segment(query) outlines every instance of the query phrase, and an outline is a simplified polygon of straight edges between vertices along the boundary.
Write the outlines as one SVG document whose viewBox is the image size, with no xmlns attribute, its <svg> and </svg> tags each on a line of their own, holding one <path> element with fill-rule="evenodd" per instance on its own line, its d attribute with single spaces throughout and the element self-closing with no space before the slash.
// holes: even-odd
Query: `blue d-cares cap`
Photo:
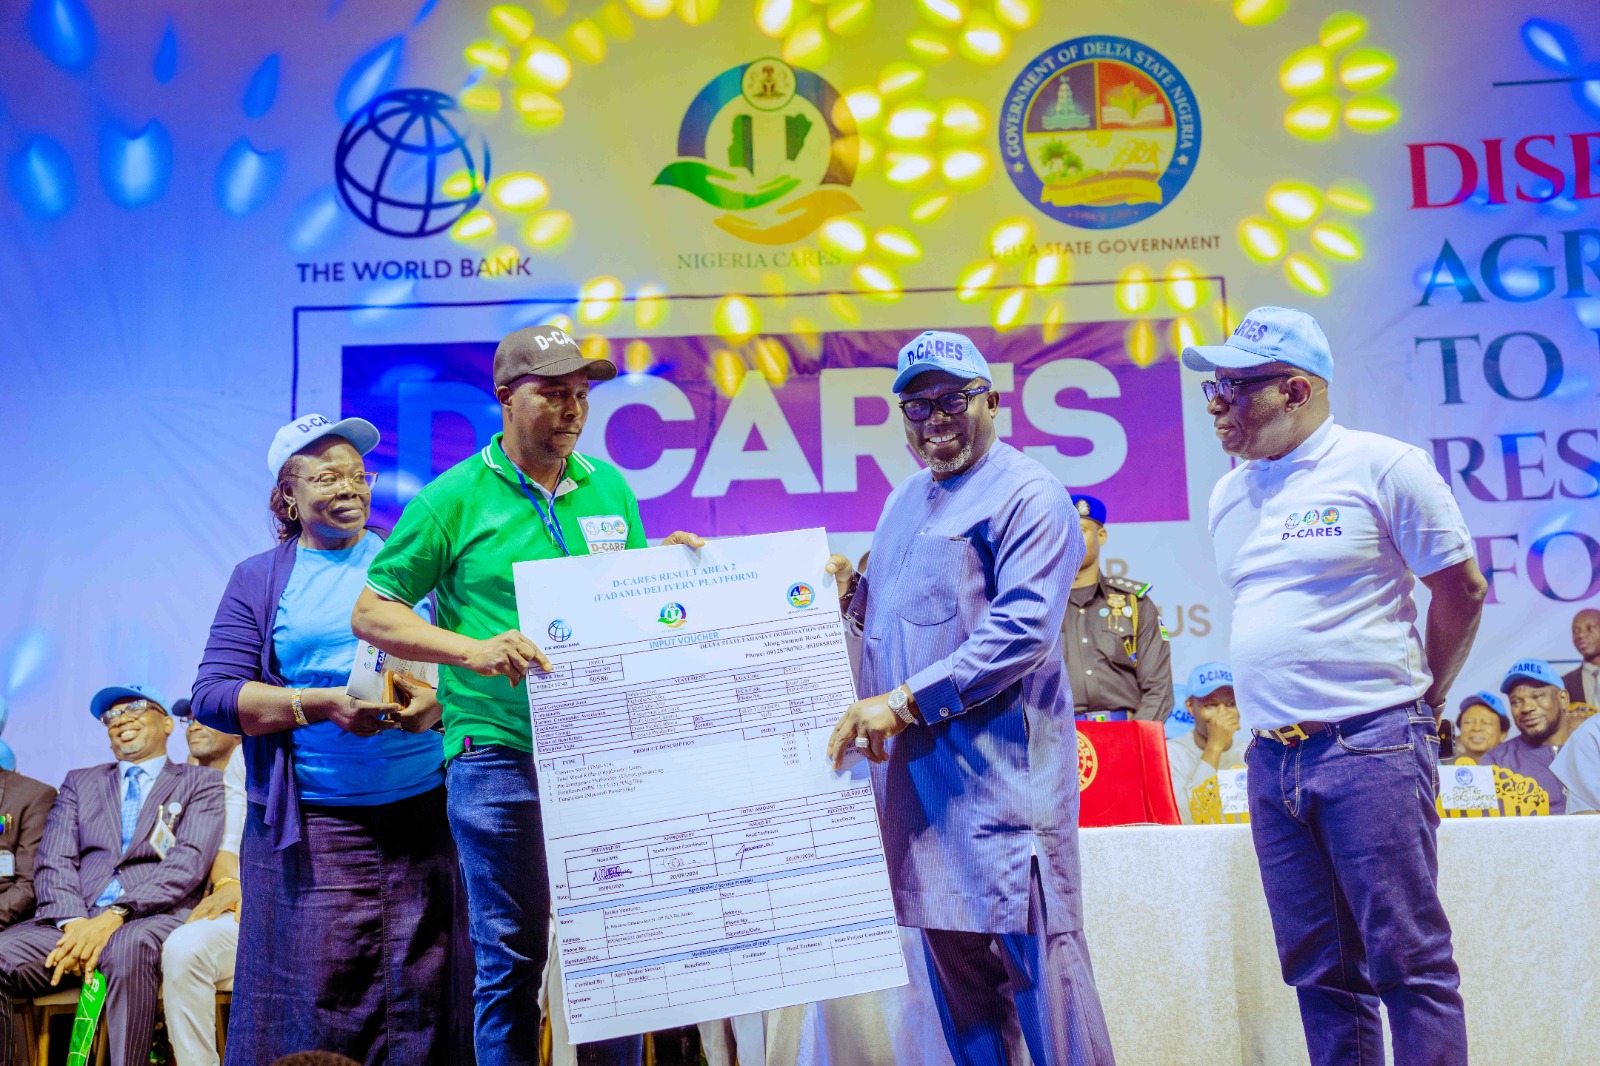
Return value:
<svg viewBox="0 0 1600 1066">
<path fill-rule="evenodd" d="M 900 349 L 897 362 L 898 372 L 892 387 L 892 392 L 901 393 L 917 375 L 932 370 L 942 370 L 964 380 L 976 377 L 992 383 L 992 375 L 987 361 L 968 337 L 955 333 L 929 330 L 924 332 Z"/>
<path fill-rule="evenodd" d="M 1312 316 L 1300 310 L 1275 306 L 1261 306 L 1250 311 L 1223 345 L 1187 346 L 1182 353 L 1183 365 L 1193 370 L 1211 372 L 1218 368 L 1243 369 L 1274 362 L 1286 363 L 1328 381 L 1332 378 L 1333 362 L 1329 343 L 1322 329 Z"/>
<path fill-rule="evenodd" d="M 1189 698 L 1203 698 L 1224 687 L 1234 686 L 1234 677 L 1228 664 L 1220 662 L 1208 662 L 1195 667 L 1189 674 L 1187 689 Z"/>
<path fill-rule="evenodd" d="M 1071 497 L 1075 508 L 1080 517 L 1089 519 L 1103 526 L 1106 524 L 1107 512 L 1105 504 L 1096 497 L 1086 495 L 1076 494 Z"/>
<path fill-rule="evenodd" d="M 275 435 L 267 459 L 270 473 L 275 479 L 285 463 L 293 454 L 326 437 L 337 436 L 344 438 L 364 457 L 377 447 L 380 437 L 378 429 L 367 420 L 355 417 L 334 421 L 319 414 L 308 414 L 280 428 Z"/>
<path fill-rule="evenodd" d="M 1517 661 L 1508 672 L 1500 687 L 1501 693 L 1509 693 L 1518 682 L 1531 682 L 1538 685 L 1562 687 L 1563 683 L 1553 666 L 1547 661 L 1529 658 Z"/>
<path fill-rule="evenodd" d="M 113 704 L 122 699 L 147 699 L 159 705 L 165 713 L 168 706 L 166 700 L 153 685 L 135 684 L 109 686 L 101 689 L 92 697 L 90 709 L 93 717 L 98 721 Z"/>
<path fill-rule="evenodd" d="M 1502 697 L 1498 694 L 1487 691 L 1480 691 L 1472 694 L 1461 701 L 1458 707 L 1458 716 L 1467 709 L 1474 706 L 1483 706 L 1499 717 L 1504 728 L 1509 728 L 1510 719 L 1508 709 Z"/>
</svg>

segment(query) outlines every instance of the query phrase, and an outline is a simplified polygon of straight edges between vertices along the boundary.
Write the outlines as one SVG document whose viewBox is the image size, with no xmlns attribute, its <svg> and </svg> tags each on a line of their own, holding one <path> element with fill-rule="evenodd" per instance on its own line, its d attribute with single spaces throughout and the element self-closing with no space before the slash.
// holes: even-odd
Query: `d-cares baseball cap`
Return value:
<svg viewBox="0 0 1600 1066">
<path fill-rule="evenodd" d="M 1514 686 L 1520 682 L 1530 682 L 1536 685 L 1564 687 L 1560 677 L 1552 665 L 1547 661 L 1529 658 L 1517 661 L 1508 672 L 1499 688 L 1502 693 L 1509 693 Z"/>
<path fill-rule="evenodd" d="M 493 382 L 497 388 L 525 376 L 559 377 L 581 370 L 587 370 L 589 379 L 595 381 L 609 380 L 617 376 L 617 365 L 605 358 L 589 359 L 584 356 L 578 344 L 564 331 L 556 326 L 543 325 L 521 328 L 507 335 L 496 348 L 493 364 Z"/>
<path fill-rule="evenodd" d="M 1183 365 L 1193 370 L 1211 372 L 1218 368 L 1243 369 L 1274 362 L 1286 363 L 1328 381 L 1332 378 L 1333 363 L 1329 343 L 1321 327 L 1311 315 L 1296 309 L 1274 306 L 1262 306 L 1251 310 L 1222 345 L 1187 346 L 1182 353 Z"/>
<path fill-rule="evenodd" d="M 1234 686 L 1234 677 L 1228 664 L 1220 662 L 1207 662 L 1196 667 L 1190 672 L 1187 689 L 1189 698 L 1201 699 L 1224 687 Z"/>
<path fill-rule="evenodd" d="M 92 697 L 90 707 L 91 715 L 98 721 L 113 704 L 122 699 L 146 699 L 160 706 L 165 714 L 167 707 L 166 700 L 154 686 L 139 683 L 109 686 L 101 689 Z"/>
<path fill-rule="evenodd" d="M 274 436 L 267 459 L 270 474 L 276 478 L 286 461 L 294 454 L 320 439 L 331 436 L 344 437 L 363 457 L 377 447 L 380 439 L 379 431 L 367 420 L 355 417 L 334 421 L 319 414 L 308 414 L 280 428 Z"/>
<path fill-rule="evenodd" d="M 901 393 L 917 375 L 932 370 L 942 370 L 964 380 L 976 377 L 992 383 L 992 375 L 986 360 L 969 337 L 955 333 L 929 330 L 924 332 L 903 347 L 898 353 L 898 372 L 891 389 L 894 393 Z"/>
</svg>

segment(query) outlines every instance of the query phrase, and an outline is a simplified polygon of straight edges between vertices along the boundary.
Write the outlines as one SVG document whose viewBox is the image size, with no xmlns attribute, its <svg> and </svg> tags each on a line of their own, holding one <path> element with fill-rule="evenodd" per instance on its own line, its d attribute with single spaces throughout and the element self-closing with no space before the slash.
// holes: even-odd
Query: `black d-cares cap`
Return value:
<svg viewBox="0 0 1600 1066">
<path fill-rule="evenodd" d="M 507 336 L 497 345 L 493 365 L 493 380 L 496 387 L 510 383 L 524 376 L 559 377 L 586 369 L 590 380 L 609 380 L 617 375 L 616 365 L 607 358 L 585 359 L 578 344 L 559 327 L 547 325 L 520 328 Z"/>
</svg>

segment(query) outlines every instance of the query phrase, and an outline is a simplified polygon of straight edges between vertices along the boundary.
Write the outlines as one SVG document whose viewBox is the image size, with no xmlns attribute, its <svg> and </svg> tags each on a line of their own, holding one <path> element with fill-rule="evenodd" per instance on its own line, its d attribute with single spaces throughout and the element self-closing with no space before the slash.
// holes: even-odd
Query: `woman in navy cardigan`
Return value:
<svg viewBox="0 0 1600 1066">
<path fill-rule="evenodd" d="M 254 1066 L 300 1050 L 335 1051 L 370 1065 L 471 1062 L 470 950 L 464 950 L 464 895 L 446 819 L 438 704 L 431 689 L 398 677 L 406 706 L 359 701 L 344 691 L 358 644 L 348 621 L 383 532 L 367 526 L 374 475 L 365 471 L 363 457 L 379 443 L 377 429 L 361 418 L 334 422 L 311 414 L 279 430 L 267 460 L 276 480 L 270 503 L 279 528 L 279 545 L 236 566 L 219 605 L 191 701 L 196 718 L 212 728 L 244 736 L 249 805 L 241 851 L 242 904 L 226 1063 Z"/>
</svg>

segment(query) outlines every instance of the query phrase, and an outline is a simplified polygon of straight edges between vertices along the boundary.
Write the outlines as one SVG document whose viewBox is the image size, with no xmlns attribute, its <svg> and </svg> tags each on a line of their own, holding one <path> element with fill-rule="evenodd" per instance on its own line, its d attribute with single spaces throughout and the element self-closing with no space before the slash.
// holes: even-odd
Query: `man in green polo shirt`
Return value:
<svg viewBox="0 0 1600 1066">
<path fill-rule="evenodd" d="M 505 427 L 483 450 L 440 475 L 411 501 L 373 563 L 351 622 L 357 635 L 400 657 L 440 663 L 449 819 L 465 878 L 476 967 L 475 1038 L 478 1066 L 534 1066 L 538 1061 L 540 1017 L 537 994 L 547 955 L 550 899 L 524 677 L 530 668 L 549 670 L 550 662 L 532 639 L 518 631 L 512 565 L 516 562 L 646 546 L 636 498 L 616 468 L 574 451 L 588 414 L 590 383 L 615 378 L 616 366 L 606 359 L 587 360 L 562 329 L 544 326 L 515 330 L 496 348 L 493 375 Z M 634 1037 L 581 1046 L 581 1064 L 638 1062 L 641 1040 Z M 431 591 L 437 595 L 438 625 L 430 625 L 410 609 Z M 677 531 L 664 542 L 701 547 L 701 537 Z"/>
</svg>

